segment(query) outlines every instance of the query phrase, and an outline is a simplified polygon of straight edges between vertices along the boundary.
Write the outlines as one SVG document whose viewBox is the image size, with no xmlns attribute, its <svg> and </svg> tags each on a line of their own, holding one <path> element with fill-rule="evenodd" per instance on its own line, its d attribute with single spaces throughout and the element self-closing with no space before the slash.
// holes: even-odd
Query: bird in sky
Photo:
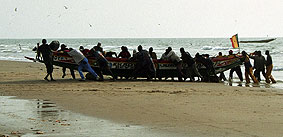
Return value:
<svg viewBox="0 0 283 137">
<path fill-rule="evenodd" d="M 68 9 L 68 7 L 66 6 L 63 7 L 66 9 Z"/>
<path fill-rule="evenodd" d="M 16 11 L 14 12 L 17 12 L 17 8 L 13 9 Z"/>
<path fill-rule="evenodd" d="M 92 24 L 89 24 L 89 27 L 92 27 Z"/>
</svg>

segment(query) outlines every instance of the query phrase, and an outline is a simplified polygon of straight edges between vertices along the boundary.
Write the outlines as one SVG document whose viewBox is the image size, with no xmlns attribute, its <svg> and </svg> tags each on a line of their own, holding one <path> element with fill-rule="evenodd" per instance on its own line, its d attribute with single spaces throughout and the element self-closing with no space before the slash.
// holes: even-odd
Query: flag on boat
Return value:
<svg viewBox="0 0 283 137">
<path fill-rule="evenodd" d="M 238 35 L 239 34 L 236 34 L 231 37 L 233 38 L 230 38 L 230 39 L 232 43 L 232 47 L 235 48 L 239 48 Z"/>
</svg>

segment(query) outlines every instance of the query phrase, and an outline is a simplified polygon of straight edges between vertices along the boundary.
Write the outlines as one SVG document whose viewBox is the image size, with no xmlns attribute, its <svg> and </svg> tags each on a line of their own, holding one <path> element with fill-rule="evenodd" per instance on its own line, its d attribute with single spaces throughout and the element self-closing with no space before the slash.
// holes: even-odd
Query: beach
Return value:
<svg viewBox="0 0 283 137">
<path fill-rule="evenodd" d="M 228 86 L 221 83 L 187 82 L 157 81 L 146 81 L 140 80 L 136 81 L 116 80 L 118 81 L 105 80 L 104 82 L 94 81 L 89 81 L 81 82 L 77 80 L 72 80 L 69 72 L 67 69 L 67 76 L 63 79 L 61 78 L 62 72 L 61 68 L 55 66 L 54 73 L 54 77 L 56 81 L 48 82 L 43 79 L 45 75 L 45 65 L 32 62 L 4 61 L 0 61 L 0 96 L 15 96 L 22 99 L 32 99 L 49 100 L 53 102 L 67 110 L 88 116 L 112 121 L 129 125 L 139 125 L 162 132 L 175 133 L 181 136 L 279 136 L 283 134 L 282 127 L 283 129 L 283 90 L 274 88 L 244 87 L 238 87 Z M 15 130 L 7 125 L 3 125 L 0 121 L 0 135 L 10 133 Z M 78 71 L 75 76 L 79 78 Z"/>
</svg>

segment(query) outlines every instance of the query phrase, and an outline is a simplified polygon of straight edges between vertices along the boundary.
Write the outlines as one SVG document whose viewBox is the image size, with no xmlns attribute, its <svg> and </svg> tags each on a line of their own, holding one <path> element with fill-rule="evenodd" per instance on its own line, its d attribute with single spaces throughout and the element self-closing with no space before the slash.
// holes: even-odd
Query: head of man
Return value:
<svg viewBox="0 0 283 137">
<path fill-rule="evenodd" d="M 244 51 L 242 51 L 242 55 L 245 56 L 248 54 Z"/>
<path fill-rule="evenodd" d="M 185 53 L 185 51 L 183 47 L 181 49 L 180 47 L 180 52 L 183 53 Z"/>
<path fill-rule="evenodd" d="M 233 53 L 233 51 L 231 49 L 229 52 L 229 55 L 232 55 Z"/>
<path fill-rule="evenodd" d="M 267 51 L 266 49 L 265 54 L 265 55 L 269 55 L 270 54 L 268 49 Z"/>
<path fill-rule="evenodd" d="M 99 42 L 98 41 L 97 47 L 101 47 L 101 43 Z"/>
<path fill-rule="evenodd" d="M 168 47 L 168 50 L 169 52 L 173 50 L 172 49 L 171 47 Z"/>
<path fill-rule="evenodd" d="M 45 44 L 47 43 L 47 40 L 46 39 L 42 39 L 42 43 Z"/>
<path fill-rule="evenodd" d="M 139 44 L 138 49 L 139 52 L 142 51 L 142 46 L 140 45 Z"/>
<path fill-rule="evenodd" d="M 151 46 L 149 49 L 149 52 L 153 52 L 153 48 Z"/>
</svg>

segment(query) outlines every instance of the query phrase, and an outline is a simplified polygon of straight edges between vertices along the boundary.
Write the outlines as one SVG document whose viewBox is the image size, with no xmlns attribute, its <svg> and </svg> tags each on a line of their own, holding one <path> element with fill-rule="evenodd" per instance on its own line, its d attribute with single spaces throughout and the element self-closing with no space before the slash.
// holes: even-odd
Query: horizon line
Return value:
<svg viewBox="0 0 283 137">
<path fill-rule="evenodd" d="M 1 39 L 214 39 L 227 38 L 231 38 L 229 37 L 64 37 L 66 38 L 62 37 L 54 37 L 38 38 L 29 38 L 25 37 L 27 38 L 0 38 Z M 281 37 L 256 37 L 253 36 L 249 37 L 238 37 L 241 38 L 283 38 Z"/>
</svg>

